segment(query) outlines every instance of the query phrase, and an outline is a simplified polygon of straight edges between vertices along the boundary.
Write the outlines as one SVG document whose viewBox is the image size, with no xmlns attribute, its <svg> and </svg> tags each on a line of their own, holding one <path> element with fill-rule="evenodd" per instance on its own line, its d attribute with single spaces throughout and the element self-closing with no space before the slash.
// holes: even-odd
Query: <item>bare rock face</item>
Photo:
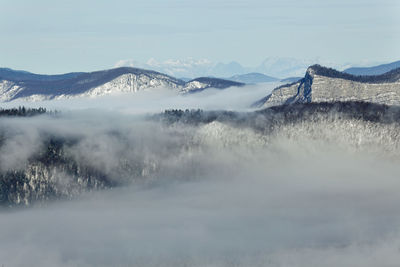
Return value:
<svg viewBox="0 0 400 267">
<path fill-rule="evenodd" d="M 297 82 L 281 86 L 273 90 L 271 94 L 256 102 L 253 106 L 262 107 L 268 107 L 286 104 L 298 103 L 321 102 L 354 101 L 361 101 L 381 104 L 396 105 L 400 105 L 400 68 L 378 76 L 356 76 L 320 66 L 315 65 L 308 68 L 304 78 Z"/>
</svg>

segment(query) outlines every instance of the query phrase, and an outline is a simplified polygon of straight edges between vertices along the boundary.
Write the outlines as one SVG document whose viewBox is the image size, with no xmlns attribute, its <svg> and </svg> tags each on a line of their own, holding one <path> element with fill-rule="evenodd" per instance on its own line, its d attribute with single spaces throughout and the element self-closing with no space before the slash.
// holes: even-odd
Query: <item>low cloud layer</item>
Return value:
<svg viewBox="0 0 400 267">
<path fill-rule="evenodd" d="M 243 87 L 231 87 L 223 90 L 210 88 L 199 93 L 193 94 L 180 95 L 174 90 L 162 88 L 145 90 L 134 93 L 126 93 L 116 94 L 93 98 L 77 98 L 61 100 L 27 102 L 18 100 L 0 104 L 3 108 L 20 106 L 35 107 L 45 107 L 52 110 L 84 110 L 88 109 L 109 110 L 135 114 L 161 112 L 167 109 L 177 108 L 186 109 L 195 109 L 199 108 L 209 110 L 248 110 L 253 103 L 269 94 L 279 83 L 265 83 L 256 85 L 247 85 Z"/>
<path fill-rule="evenodd" d="M 163 125 L 156 121 L 143 120 L 141 116 L 123 115 L 111 112 L 93 113 L 74 111 L 57 118 L 1 119 L 2 128 L 25 137 L 14 140 L 2 148 L 2 155 L 12 155 L 13 147 L 25 147 L 22 142 L 34 143 L 45 138 L 44 132 L 66 137 L 79 137 L 79 142 L 69 146 L 68 153 L 80 161 L 84 161 L 111 174 L 120 168 L 120 157 L 132 161 L 137 160 L 154 164 L 153 174 L 128 186 L 85 193 L 71 201 L 46 202 L 27 209 L 2 210 L 0 224 L 0 264 L 7 266 L 361 266 L 395 266 L 400 260 L 399 248 L 400 198 L 397 189 L 400 185 L 399 172 L 398 142 L 392 137 L 399 130 L 395 124 L 384 125 L 341 119 L 334 122 L 287 124 L 272 135 L 266 135 L 249 127 L 239 127 L 216 121 L 198 126 L 181 124 Z M 38 148 L 26 146 L 25 152 L 35 153 Z M 15 160 L 23 161 L 23 157 L 14 154 Z"/>
</svg>

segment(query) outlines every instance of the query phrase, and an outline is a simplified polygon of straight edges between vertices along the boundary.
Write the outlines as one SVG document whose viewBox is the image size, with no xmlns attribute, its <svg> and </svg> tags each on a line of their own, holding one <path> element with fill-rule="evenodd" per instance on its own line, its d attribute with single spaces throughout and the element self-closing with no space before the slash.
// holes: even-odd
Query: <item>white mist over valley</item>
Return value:
<svg viewBox="0 0 400 267">
<path fill-rule="evenodd" d="M 312 112 L 286 119 L 279 114 L 245 112 L 211 115 L 205 110 L 198 115 L 196 110 L 186 115 L 168 114 L 154 117 L 149 111 L 155 108 L 151 103 L 148 108 L 138 107 L 144 114 L 123 106 L 120 112 L 118 103 L 125 103 L 111 97 L 108 102 L 104 99 L 104 109 L 62 109 L 60 114 L 25 118 L 1 118 L 0 123 L 2 131 L 1 166 L 3 173 L 9 171 L 25 173 L 32 192 L 27 193 L 22 187 L 19 198 L 9 198 L 16 204 L 30 204 L 28 208 L 2 208 L 0 227 L 0 257 L 4 266 L 110 266 L 117 262 L 121 266 L 313 266 L 323 262 L 325 266 L 377 266 L 394 266 L 400 258 L 398 253 L 399 239 L 398 177 L 400 156 L 396 107 L 388 110 L 379 122 L 368 120 L 368 108 L 366 118 L 357 118 L 353 109 L 343 112 L 332 106 L 327 113 Z M 49 139 L 63 140 L 59 159 L 46 165 L 35 157 L 48 146 Z M 168 102 L 184 108 L 184 97 Z M 71 163 L 79 165 L 77 174 L 70 171 Z M 80 104 L 82 100 L 69 100 L 70 107 Z M 156 102 L 156 99 L 147 98 L 146 103 Z M 85 171 L 92 180 L 85 180 Z M 203 104 L 201 96 L 197 105 Z"/>
</svg>

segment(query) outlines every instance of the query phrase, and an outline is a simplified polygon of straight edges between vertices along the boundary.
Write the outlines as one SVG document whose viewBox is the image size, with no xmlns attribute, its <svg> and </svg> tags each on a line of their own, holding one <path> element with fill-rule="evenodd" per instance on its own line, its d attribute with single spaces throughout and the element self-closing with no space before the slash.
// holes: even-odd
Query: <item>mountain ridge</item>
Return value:
<svg viewBox="0 0 400 267">
<path fill-rule="evenodd" d="M 319 65 L 312 65 L 307 70 L 304 78 L 296 82 L 280 86 L 276 88 L 267 96 L 253 103 L 253 107 L 266 107 L 296 103 L 324 102 L 347 101 L 363 101 L 381 104 L 396 105 L 400 105 L 400 68 L 388 72 L 380 75 L 370 76 L 356 76 Z"/>
<path fill-rule="evenodd" d="M 244 83 L 218 78 L 210 77 L 200 77 L 195 79 L 188 81 L 183 89 L 183 91 L 191 93 L 194 93 L 202 91 L 209 88 L 226 89 L 226 88 L 235 86 L 236 87 L 241 87 L 245 85 Z"/>
<path fill-rule="evenodd" d="M 0 75 L 3 70 L 3 74 L 0 78 L 0 100 L 5 101 L 11 101 L 17 99 L 36 100 L 57 99 L 83 96 L 92 97 L 114 93 L 123 92 L 134 92 L 152 88 L 163 87 L 175 90 L 181 93 L 186 93 L 193 89 L 197 92 L 211 87 L 215 87 L 219 89 L 224 89 L 231 86 L 241 86 L 242 84 L 222 79 L 214 78 L 197 78 L 202 80 L 200 84 L 190 87 L 196 79 L 186 82 L 182 80 L 156 71 L 130 67 L 120 67 L 118 68 L 89 72 L 61 74 L 59 75 L 41 75 L 28 72 L 14 71 L 10 69 L 4 69 L 0 69 Z"/>
<path fill-rule="evenodd" d="M 49 75 L 45 74 L 37 74 L 22 70 L 15 70 L 8 68 L 0 68 L 0 79 L 5 79 L 15 81 L 32 80 L 51 81 L 63 79 L 76 77 L 81 74 L 84 74 L 84 72 L 73 72 L 62 74 Z"/>
<path fill-rule="evenodd" d="M 345 69 L 343 72 L 355 75 L 380 75 L 395 69 L 400 68 L 400 59 L 399 61 L 391 62 L 392 63 L 383 64 L 375 66 L 367 67 L 353 67 Z"/>
<path fill-rule="evenodd" d="M 249 73 L 243 74 L 239 74 L 229 77 L 228 80 L 244 83 L 251 84 L 269 82 L 274 82 L 279 81 L 279 79 L 271 76 L 266 75 L 262 73 L 255 72 L 251 72 Z"/>
</svg>

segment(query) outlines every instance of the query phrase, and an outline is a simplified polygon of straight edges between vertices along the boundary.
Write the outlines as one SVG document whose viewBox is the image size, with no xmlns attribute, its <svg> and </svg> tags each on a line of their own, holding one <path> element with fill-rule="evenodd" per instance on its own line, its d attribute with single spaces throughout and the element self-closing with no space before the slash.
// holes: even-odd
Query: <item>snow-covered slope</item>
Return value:
<svg viewBox="0 0 400 267">
<path fill-rule="evenodd" d="M 305 77 L 299 81 L 294 83 L 281 86 L 273 90 L 271 94 L 253 104 L 259 107 L 267 107 L 285 104 L 297 103 L 316 102 L 354 101 L 360 101 L 392 105 L 400 105 L 400 68 L 378 76 L 355 76 L 317 65 L 313 65 L 307 69 Z"/>
<path fill-rule="evenodd" d="M 0 80 L 0 101 L 10 101 L 18 98 L 22 98 L 28 100 L 34 100 L 53 99 L 77 97 L 91 97 L 122 92 L 133 92 L 150 88 L 164 87 L 172 89 L 177 89 L 183 86 L 184 82 L 180 80 L 158 72 L 134 68 L 125 68 L 127 67 L 88 73 L 81 73 L 76 76 L 68 76 L 56 80 L 52 79 L 48 80 L 28 79 L 21 80 L 17 77 L 13 79 L 4 79 Z"/>
<path fill-rule="evenodd" d="M 202 91 L 208 88 L 224 89 L 230 87 L 234 86 L 238 87 L 246 85 L 243 83 L 237 82 L 229 80 L 222 79 L 209 77 L 201 77 L 190 81 L 186 83 L 184 87 L 181 90 L 182 93 L 194 93 Z"/>
<path fill-rule="evenodd" d="M 240 86 L 244 84 L 226 80 L 214 78 L 198 78 L 188 82 L 154 71 L 128 67 L 119 68 L 88 73 L 74 73 L 58 75 L 39 75 L 25 72 L 6 69 L 3 76 L 0 75 L 0 101 L 11 101 L 17 99 L 23 99 L 29 101 L 47 100 L 80 97 L 93 97 L 121 93 L 127 93 L 156 88 L 166 88 L 182 94 L 198 92 L 208 88 L 213 88 L 224 89 L 233 86 Z"/>
</svg>

